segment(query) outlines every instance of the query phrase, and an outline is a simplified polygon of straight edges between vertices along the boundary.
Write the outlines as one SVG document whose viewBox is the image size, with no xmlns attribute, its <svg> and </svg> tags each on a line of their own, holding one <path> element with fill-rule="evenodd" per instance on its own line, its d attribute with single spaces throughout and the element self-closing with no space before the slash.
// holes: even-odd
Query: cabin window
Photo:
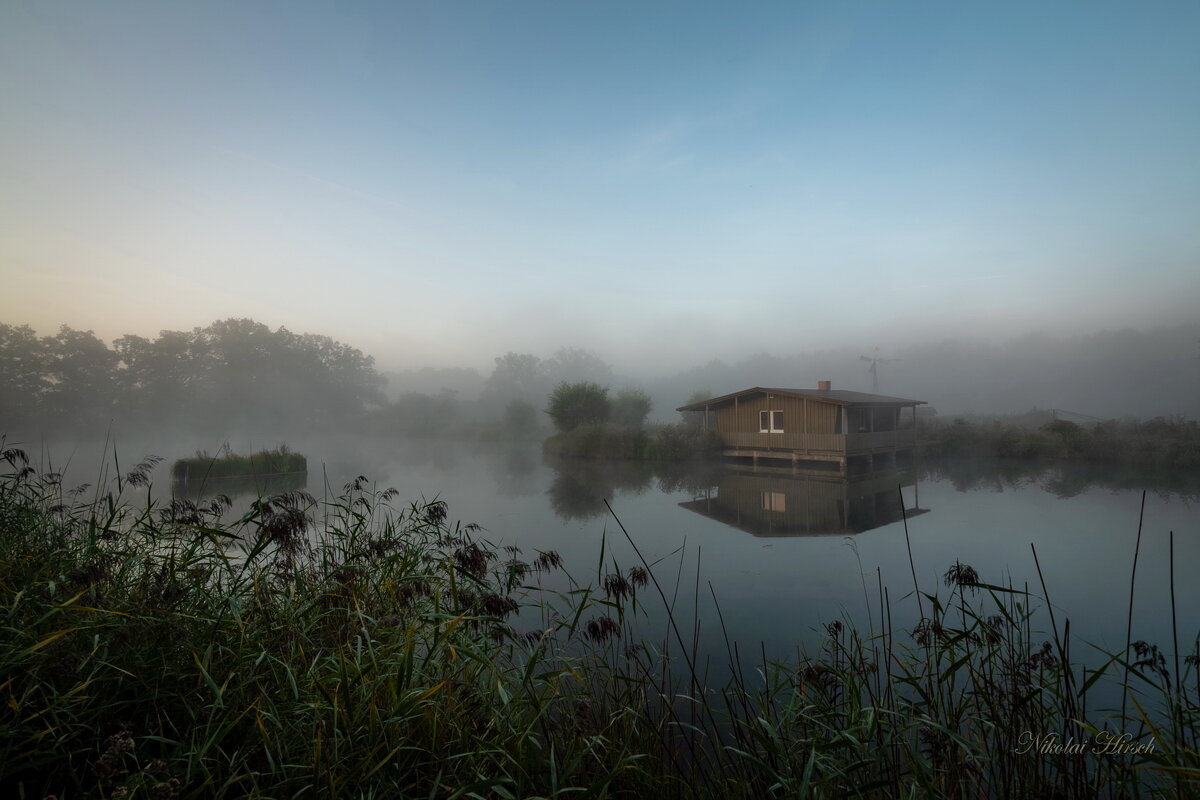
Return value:
<svg viewBox="0 0 1200 800">
<path fill-rule="evenodd" d="M 783 410 L 760 411 L 760 433 L 780 433 L 784 431 Z"/>
<path fill-rule="evenodd" d="M 761 492 L 762 508 L 764 510 L 776 512 L 786 512 L 786 494 L 779 492 Z"/>
</svg>

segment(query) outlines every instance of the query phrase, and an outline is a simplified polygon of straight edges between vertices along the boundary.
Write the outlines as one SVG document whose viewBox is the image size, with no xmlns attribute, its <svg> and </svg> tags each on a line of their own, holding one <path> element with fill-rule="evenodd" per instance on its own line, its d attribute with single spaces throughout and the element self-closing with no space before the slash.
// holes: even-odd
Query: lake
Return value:
<svg viewBox="0 0 1200 800">
<path fill-rule="evenodd" d="M 541 550 L 557 550 L 575 581 L 596 584 L 614 561 L 625 569 L 640 562 L 602 500 L 606 498 L 670 596 L 678 593 L 676 613 L 690 632 L 699 571 L 700 646 L 722 673 L 725 654 L 709 582 L 731 635 L 745 652 L 785 658 L 818 642 L 825 623 L 847 619 L 863 630 L 879 622 L 879 583 L 887 587 L 896 629 L 911 629 L 919 618 L 913 593 L 913 570 L 923 591 L 949 594 L 942 576 L 957 561 L 975 568 L 984 582 L 1008 584 L 1042 594 L 1030 544 L 1036 547 L 1059 627 L 1070 618 L 1074 658 L 1087 659 L 1085 641 L 1114 652 L 1123 649 L 1130 580 L 1143 488 L 1147 490 L 1136 585 L 1133 638 L 1156 643 L 1171 658 L 1168 534 L 1174 530 L 1177 610 L 1182 651 L 1191 652 L 1200 623 L 1200 585 L 1190 572 L 1200 561 L 1197 475 L 1155 476 L 1070 465 L 1050 469 L 995 462 L 919 462 L 913 470 L 872 475 L 849 483 L 826 476 L 722 465 L 674 467 L 664 472 L 645 464 L 573 462 L 547 463 L 536 444 L 483 444 L 429 440 L 387 440 L 348 436 L 288 437 L 290 446 L 309 457 L 306 489 L 319 499 L 361 474 L 380 488 L 396 487 L 400 501 L 438 498 L 447 502 L 451 519 L 480 524 L 491 543 L 520 547 L 529 561 Z M 101 443 L 26 445 L 31 456 L 67 473 L 65 485 L 97 480 L 102 463 L 112 464 Z M 168 459 L 154 471 L 155 497 L 170 492 L 169 463 L 202 447 L 216 453 L 220 443 L 141 435 L 118 445 L 122 470 L 148 452 Z M 230 441 L 237 453 L 276 444 L 274 439 Z M 903 496 L 912 564 L 900 505 Z M 604 540 L 606 565 L 597 564 Z"/>
</svg>

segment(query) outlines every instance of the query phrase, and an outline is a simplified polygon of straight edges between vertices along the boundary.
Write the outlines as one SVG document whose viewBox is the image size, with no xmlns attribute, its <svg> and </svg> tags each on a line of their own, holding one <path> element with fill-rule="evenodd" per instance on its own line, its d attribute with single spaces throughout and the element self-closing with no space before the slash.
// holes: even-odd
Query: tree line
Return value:
<svg viewBox="0 0 1200 800">
<path fill-rule="evenodd" d="M 0 422 L 10 430 L 53 426 L 56 430 L 93 431 L 117 419 L 144 425 L 182 425 L 203 430 L 267 424 L 327 427 L 360 416 L 366 408 L 386 402 L 382 390 L 385 380 L 376 370 L 373 357 L 327 336 L 294 333 L 283 327 L 274 329 L 250 319 L 227 319 L 187 331 L 163 331 L 154 339 L 133 335 L 121 336 L 108 346 L 93 333 L 63 325 L 55 336 L 38 336 L 30 326 L 0 325 Z"/>
<path fill-rule="evenodd" d="M 547 358 L 513 351 L 496 358 L 493 372 L 482 382 L 478 398 L 460 398 L 449 388 L 436 392 L 401 392 L 390 401 L 383 392 L 388 380 L 376 368 L 374 358 L 327 336 L 294 333 L 283 326 L 274 330 L 254 320 L 230 318 L 188 331 L 163 330 L 155 339 L 126 334 L 107 344 L 90 331 L 61 326 L 56 335 L 40 336 L 28 325 L 0 324 L 0 432 L 93 433 L 122 422 L 142 427 L 218 431 L 245 429 L 358 429 L 380 434 L 533 438 L 544 432 L 547 397 L 557 384 L 582 381 L 612 382 L 613 368 L 594 354 L 578 348 L 561 348 Z"/>
</svg>

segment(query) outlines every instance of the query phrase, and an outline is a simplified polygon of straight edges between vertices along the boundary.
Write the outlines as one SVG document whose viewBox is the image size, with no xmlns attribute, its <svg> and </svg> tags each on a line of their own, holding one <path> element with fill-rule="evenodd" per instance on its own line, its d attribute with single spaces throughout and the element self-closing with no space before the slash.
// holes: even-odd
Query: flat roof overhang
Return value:
<svg viewBox="0 0 1200 800">
<path fill-rule="evenodd" d="M 716 405 L 724 405 L 746 396 L 761 394 L 809 399 L 844 406 L 877 407 L 901 407 L 927 404 L 927 401 L 902 398 L 845 390 L 808 390 L 761 387 L 754 387 L 680 407 L 676 411 L 699 410 Z"/>
</svg>

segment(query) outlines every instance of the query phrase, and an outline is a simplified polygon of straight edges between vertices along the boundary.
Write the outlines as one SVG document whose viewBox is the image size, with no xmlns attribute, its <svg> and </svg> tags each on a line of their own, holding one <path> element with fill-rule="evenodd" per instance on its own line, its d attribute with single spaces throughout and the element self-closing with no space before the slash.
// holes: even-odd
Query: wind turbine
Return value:
<svg viewBox="0 0 1200 800">
<path fill-rule="evenodd" d="M 879 364 L 892 363 L 901 359 L 885 359 L 880 356 L 880 349 L 875 347 L 871 356 L 864 355 L 860 357 L 861 360 L 870 362 L 870 366 L 868 369 L 872 376 L 873 393 L 878 394 L 878 379 L 877 368 Z"/>
</svg>

